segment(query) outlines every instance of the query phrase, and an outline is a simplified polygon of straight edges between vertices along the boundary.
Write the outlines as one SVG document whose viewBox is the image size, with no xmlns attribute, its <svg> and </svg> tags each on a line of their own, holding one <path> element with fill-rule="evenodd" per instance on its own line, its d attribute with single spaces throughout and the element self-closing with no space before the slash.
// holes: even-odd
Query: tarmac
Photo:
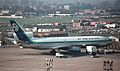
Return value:
<svg viewBox="0 0 120 71">
<path fill-rule="evenodd" d="M 46 62 L 47 57 L 49 59 L 53 59 L 53 65 L 50 71 L 107 71 L 107 70 L 103 70 L 103 63 L 106 59 L 107 60 L 113 61 L 113 70 L 108 70 L 110 71 L 120 71 L 120 53 L 115 53 L 103 55 L 104 54 L 100 54 L 99 57 L 95 58 L 91 58 L 90 55 L 83 53 L 79 54 L 81 55 L 76 55 L 69 53 L 67 53 L 65 52 L 66 55 L 70 55 L 69 56 L 68 58 L 57 58 L 53 55 L 49 54 L 49 50 L 42 50 L 28 49 L 12 48 L 0 48 L 0 71 L 48 71 L 46 70 L 46 66 L 47 60 Z"/>
</svg>

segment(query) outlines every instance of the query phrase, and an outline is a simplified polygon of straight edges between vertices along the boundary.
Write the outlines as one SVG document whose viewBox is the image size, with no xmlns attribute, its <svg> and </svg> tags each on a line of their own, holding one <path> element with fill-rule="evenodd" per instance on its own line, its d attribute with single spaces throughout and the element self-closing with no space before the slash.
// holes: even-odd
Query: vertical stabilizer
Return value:
<svg viewBox="0 0 120 71">
<path fill-rule="evenodd" d="M 14 30 L 14 31 L 16 34 L 19 40 L 26 41 L 27 42 L 31 42 L 30 39 L 25 32 L 25 30 L 14 20 L 10 20 L 11 27 L 12 25 Z"/>
</svg>

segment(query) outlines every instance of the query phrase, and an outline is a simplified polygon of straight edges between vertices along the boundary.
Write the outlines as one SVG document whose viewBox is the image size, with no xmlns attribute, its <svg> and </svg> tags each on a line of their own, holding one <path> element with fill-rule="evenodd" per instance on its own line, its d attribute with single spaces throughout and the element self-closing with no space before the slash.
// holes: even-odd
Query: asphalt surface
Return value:
<svg viewBox="0 0 120 71">
<path fill-rule="evenodd" d="M 53 68 L 52 66 L 51 71 L 104 71 L 103 68 L 103 61 L 105 60 L 109 60 L 113 61 L 113 71 L 120 71 L 120 53 L 116 53 L 103 55 L 102 54 L 97 58 L 91 58 L 89 55 L 82 53 L 79 55 L 77 55 L 69 53 L 65 53 L 66 55 L 70 55 L 69 56 L 68 58 L 57 58 L 54 56 L 50 54 L 48 50 L 42 50 L 28 49 L 12 48 L 0 48 L 0 71 L 46 71 L 46 58 L 50 58 L 53 59 Z"/>
</svg>

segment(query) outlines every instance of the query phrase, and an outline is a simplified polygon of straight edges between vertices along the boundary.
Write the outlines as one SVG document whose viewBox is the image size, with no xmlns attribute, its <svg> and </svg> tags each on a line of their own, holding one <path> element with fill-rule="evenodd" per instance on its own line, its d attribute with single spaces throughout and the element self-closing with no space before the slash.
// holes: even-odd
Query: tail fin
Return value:
<svg viewBox="0 0 120 71">
<path fill-rule="evenodd" d="M 11 27 L 12 25 L 14 30 L 14 31 L 16 34 L 19 40 L 26 41 L 27 42 L 31 42 L 30 39 L 25 32 L 25 30 L 14 20 L 10 20 Z"/>
</svg>

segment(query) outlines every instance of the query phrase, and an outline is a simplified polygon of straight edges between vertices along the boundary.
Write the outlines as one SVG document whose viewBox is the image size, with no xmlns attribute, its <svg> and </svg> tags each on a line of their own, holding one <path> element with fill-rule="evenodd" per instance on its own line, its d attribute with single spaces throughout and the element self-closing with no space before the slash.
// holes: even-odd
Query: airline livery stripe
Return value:
<svg viewBox="0 0 120 71">
<path fill-rule="evenodd" d="M 33 44 L 39 44 L 37 43 L 41 44 L 52 43 L 86 43 L 84 42 L 89 43 L 98 43 L 103 42 L 101 43 L 108 42 L 110 41 L 108 40 L 99 40 L 97 41 L 63 41 L 57 42 L 59 41 L 55 42 L 40 42 L 32 41 Z"/>
</svg>

